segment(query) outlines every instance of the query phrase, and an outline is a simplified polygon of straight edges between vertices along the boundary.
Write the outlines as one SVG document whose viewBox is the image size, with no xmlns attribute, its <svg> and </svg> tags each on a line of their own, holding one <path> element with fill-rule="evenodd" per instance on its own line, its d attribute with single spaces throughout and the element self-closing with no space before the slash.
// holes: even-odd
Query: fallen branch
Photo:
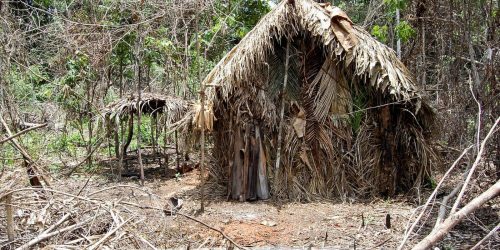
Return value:
<svg viewBox="0 0 500 250">
<path fill-rule="evenodd" d="M 65 232 L 74 230 L 89 222 L 93 220 L 97 217 L 103 214 L 102 212 L 101 214 L 97 215 L 98 216 L 88 218 L 88 219 L 81 222 L 50 233 L 46 233 L 45 231 L 27 243 L 16 249 L 19 250 L 24 250 L 31 249 L 31 247 L 37 244 L 54 236 Z"/>
<path fill-rule="evenodd" d="M 24 148 L 19 144 L 15 138 L 14 138 L 9 141 L 14 145 L 14 146 L 23 156 L 27 166 L 28 173 L 30 172 L 34 172 L 34 173 L 38 172 L 38 174 L 33 176 L 28 176 L 31 178 L 29 179 L 34 178 L 37 183 L 40 183 L 39 179 L 38 181 L 38 176 L 39 175 L 43 181 L 44 181 L 46 185 L 50 187 L 50 183 L 45 177 L 37 166 L 35 162 L 30 156 Z M 0 116 L 0 121 L 5 128 L 9 136 L 13 136 L 11 131 L 1 115 Z"/>
<path fill-rule="evenodd" d="M 235 246 L 240 249 L 247 249 L 247 248 L 240 245 L 222 231 L 207 224 L 191 216 L 177 211 L 177 212 L 174 213 L 177 214 L 194 221 L 199 223 L 219 233 L 226 239 L 232 243 Z M 119 202 L 125 205 L 128 205 L 143 209 L 150 209 L 159 210 L 165 213 L 165 214 L 169 214 L 172 212 L 168 210 L 167 209 L 149 206 L 140 205 L 128 202 L 123 201 Z"/>
<path fill-rule="evenodd" d="M 117 226 L 113 229 L 111 230 L 103 237 L 97 242 L 88 248 L 88 250 L 92 250 L 96 249 L 102 244 L 112 235 L 119 229 L 134 218 L 136 216 L 132 216 L 122 223 Z"/>
<path fill-rule="evenodd" d="M 47 125 L 47 123 L 43 124 L 42 124 L 32 127 L 29 128 L 19 132 L 13 135 L 8 137 L 1 140 L 0 139 L 0 144 L 2 144 L 9 141 L 14 139 L 30 131 L 40 128 L 46 127 Z"/>
<path fill-rule="evenodd" d="M 450 212 L 451 215 L 455 212 L 459 205 L 467 187 L 471 179 L 473 174 L 481 159 L 488 140 L 494 133 L 498 124 L 500 120 L 500 118 L 497 118 L 494 124 L 486 136 L 481 143 L 480 146 L 479 152 L 477 153 L 476 158 L 469 172 L 467 177 L 455 202 Z M 478 136 L 479 138 L 479 133 Z"/>
<path fill-rule="evenodd" d="M 470 249 L 473 250 L 479 249 L 480 246 L 488 239 L 496 233 L 497 233 L 500 228 L 500 223 L 495 227 L 482 239 L 473 247 Z"/>
<path fill-rule="evenodd" d="M 475 198 L 461 209 L 457 212 L 450 215 L 440 226 L 411 249 L 415 250 L 422 250 L 429 249 L 448 234 L 448 232 L 464 218 L 476 210 L 488 201 L 494 198 L 500 194 L 500 181 L 498 181 L 486 191 L 479 196 Z"/>
<path fill-rule="evenodd" d="M 242 246 L 237 243 L 231 238 L 227 236 L 224 232 L 205 223 L 191 216 L 180 212 L 176 212 L 176 214 L 178 214 L 184 217 L 199 223 L 215 231 L 220 233 L 222 236 L 228 240 L 238 248 L 241 249 L 247 249 L 247 248 Z"/>
<path fill-rule="evenodd" d="M 401 250 L 410 236 L 413 231 L 414 228 L 418 223 L 423 216 L 429 205 L 433 199 L 436 195 L 439 189 L 444 181 L 455 167 L 456 167 L 461 160 L 466 154 L 473 146 L 472 145 L 467 148 L 463 150 L 462 154 L 458 157 L 452 165 L 443 176 L 432 193 L 429 197 L 424 205 L 423 204 L 422 210 L 419 215 L 416 219 L 412 224 L 405 234 L 403 239 L 401 243 L 398 248 L 398 250 Z"/>
</svg>

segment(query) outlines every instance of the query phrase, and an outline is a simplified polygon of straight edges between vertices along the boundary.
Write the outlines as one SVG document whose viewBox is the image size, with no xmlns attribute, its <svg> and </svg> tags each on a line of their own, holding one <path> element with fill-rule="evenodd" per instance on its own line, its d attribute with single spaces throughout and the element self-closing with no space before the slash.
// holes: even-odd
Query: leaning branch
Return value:
<svg viewBox="0 0 500 250">
<path fill-rule="evenodd" d="M 500 194 L 500 181 L 498 181 L 486 191 L 479 196 L 474 199 L 457 212 L 453 214 L 449 217 L 440 225 L 438 229 L 433 232 L 426 237 L 415 246 L 414 245 L 413 250 L 420 250 L 429 249 L 439 241 L 445 237 L 451 229 L 467 216 L 476 210 L 488 201 L 494 198 Z"/>
<path fill-rule="evenodd" d="M 403 239 L 398 248 L 398 250 L 402 249 L 412 233 L 414 228 L 419 222 L 420 221 L 431 202 L 433 200 L 444 181 L 461 160 L 467 153 L 472 147 L 472 146 L 467 147 L 462 153 L 455 161 L 452 165 L 443 176 L 437 185 L 432 193 L 429 197 L 424 205 L 423 204 L 422 210 L 416 219 L 411 225 L 405 234 Z"/>
<path fill-rule="evenodd" d="M 497 118 L 494 124 L 482 142 L 480 146 L 479 152 L 477 153 L 476 158 L 469 172 L 467 177 L 457 198 L 449 214 L 453 214 L 456 210 L 461 201 L 462 198 L 475 170 L 479 163 L 482 157 L 482 155 L 486 146 L 488 139 L 493 135 L 500 120 L 500 118 Z M 479 138 L 479 133 L 478 136 Z"/>
<path fill-rule="evenodd" d="M 42 128 L 47 126 L 47 123 L 43 124 L 42 124 L 32 127 L 29 128 L 19 132 L 13 135 L 8 137 L 1 140 L 0 139 L 0 144 L 2 144 L 14 139 L 30 131 L 37 129 Z"/>
</svg>

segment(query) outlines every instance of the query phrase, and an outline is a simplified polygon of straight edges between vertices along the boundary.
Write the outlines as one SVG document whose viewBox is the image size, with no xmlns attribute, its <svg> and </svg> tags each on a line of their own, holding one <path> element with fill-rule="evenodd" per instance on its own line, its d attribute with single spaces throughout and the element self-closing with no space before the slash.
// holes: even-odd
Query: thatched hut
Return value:
<svg viewBox="0 0 500 250">
<path fill-rule="evenodd" d="M 278 198 L 306 200 L 316 197 L 325 198 L 380 195 L 389 196 L 420 187 L 429 176 L 434 154 L 429 142 L 429 130 L 433 122 L 434 112 L 424 101 L 412 75 L 396 56 L 393 50 L 379 42 L 362 29 L 354 25 L 344 12 L 328 4 L 320 4 L 311 0 L 284 1 L 280 3 L 257 24 L 215 67 L 204 80 L 209 111 L 216 117 L 213 126 L 213 156 L 216 162 L 211 168 L 212 175 L 228 185 L 228 196 L 241 200 L 266 199 L 270 195 Z"/>
<path fill-rule="evenodd" d="M 166 143 L 167 135 L 170 131 L 170 125 L 176 122 L 190 112 L 192 112 L 192 103 L 176 97 L 154 93 L 142 93 L 140 100 L 137 95 L 132 94 L 108 104 L 101 112 L 104 126 L 106 130 L 107 137 L 114 140 L 114 148 L 116 159 L 119 162 L 118 171 L 121 177 L 123 168 L 128 166 L 124 162 L 127 156 L 127 151 L 132 141 L 135 127 L 134 119 L 137 119 L 140 110 L 142 115 L 147 115 L 151 117 L 150 122 L 153 157 L 164 158 L 164 165 L 168 168 L 168 157 L 169 153 L 166 147 L 160 147 L 158 140 L 162 134 Z M 177 145 L 177 135 L 175 132 L 175 141 L 176 143 L 175 152 L 177 160 L 177 167 L 179 164 L 179 151 Z"/>
</svg>

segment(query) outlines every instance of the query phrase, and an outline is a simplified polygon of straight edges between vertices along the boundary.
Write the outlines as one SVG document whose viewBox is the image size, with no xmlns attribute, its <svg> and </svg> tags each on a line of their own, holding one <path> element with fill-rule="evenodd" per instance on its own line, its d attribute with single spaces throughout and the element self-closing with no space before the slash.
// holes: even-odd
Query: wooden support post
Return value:
<svg viewBox="0 0 500 250">
<path fill-rule="evenodd" d="M 9 242 L 14 240 L 14 223 L 13 218 L 12 199 L 12 194 L 8 194 L 4 199 L 5 203 L 6 218 L 7 224 L 7 234 Z"/>
<path fill-rule="evenodd" d="M 178 134 L 176 129 L 174 133 L 175 141 L 175 147 L 176 163 L 176 168 L 177 172 L 180 172 L 180 164 L 178 144 Z"/>
<path fill-rule="evenodd" d="M 164 147 L 163 151 L 164 155 L 164 163 L 165 177 L 168 177 L 168 168 L 169 158 L 167 146 L 168 145 L 167 140 L 168 139 L 167 134 L 167 128 L 165 124 L 163 131 L 164 129 Z"/>
<path fill-rule="evenodd" d="M 205 160 L 205 115 L 204 111 L 205 105 L 205 86 L 203 83 L 201 65 L 198 69 L 198 80 L 200 84 L 200 106 L 201 104 L 200 111 L 201 133 L 200 144 L 201 148 L 200 163 L 200 174 L 201 186 L 200 191 L 201 201 L 200 212 L 203 213 L 204 211 L 204 188 L 205 182 L 204 180 Z M 200 63 L 200 51 L 199 22 L 199 18 L 197 18 L 196 34 L 197 44 L 197 58 Z M 207 49 L 205 49 L 204 54 L 206 60 Z"/>
<path fill-rule="evenodd" d="M 281 154 L 282 140 L 282 135 L 284 115 L 285 101 L 285 93 L 287 85 L 288 79 L 289 59 L 290 41 L 287 40 L 286 50 L 285 67 L 285 72 L 282 91 L 281 90 L 281 95 L 280 120 L 278 130 L 278 140 L 277 155 L 276 160 L 275 175 L 277 175 L 279 167 L 280 167 Z"/>
</svg>

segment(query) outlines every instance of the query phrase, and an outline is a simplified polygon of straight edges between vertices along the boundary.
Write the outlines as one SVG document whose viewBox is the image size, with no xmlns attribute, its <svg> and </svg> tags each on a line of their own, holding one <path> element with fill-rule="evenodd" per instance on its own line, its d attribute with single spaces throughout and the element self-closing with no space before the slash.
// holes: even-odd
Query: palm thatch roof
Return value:
<svg viewBox="0 0 500 250">
<path fill-rule="evenodd" d="M 338 7 L 333 7 L 328 4 L 320 4 L 310 0 L 296 0 L 293 5 L 283 1 L 264 17 L 260 21 L 215 67 L 204 80 L 205 85 L 219 87 L 223 98 L 227 98 L 238 85 L 245 82 L 251 82 L 252 78 L 257 78 L 262 71 L 258 70 L 274 51 L 275 41 L 281 41 L 283 36 L 290 38 L 297 35 L 302 31 L 309 31 L 314 38 L 323 45 L 330 55 L 340 61 L 345 62 L 344 67 L 348 68 L 355 77 L 370 79 L 370 84 L 380 91 L 392 95 L 395 100 L 406 100 L 415 99 L 420 100 L 419 90 L 412 75 L 409 71 L 397 57 L 392 49 L 379 42 L 360 27 L 351 24 L 350 19 Z M 209 95 L 211 100 L 215 98 L 215 91 L 211 91 Z"/>
<path fill-rule="evenodd" d="M 137 114 L 139 104 L 142 114 L 158 115 L 156 114 L 167 114 L 168 118 L 167 121 L 174 122 L 178 120 L 186 114 L 191 108 L 190 102 L 177 97 L 153 93 L 142 93 L 140 102 L 138 104 L 138 95 L 133 94 L 121 99 L 116 100 L 105 107 L 102 111 L 103 116 L 111 120 L 119 119 L 120 117 L 132 114 Z"/>
</svg>

